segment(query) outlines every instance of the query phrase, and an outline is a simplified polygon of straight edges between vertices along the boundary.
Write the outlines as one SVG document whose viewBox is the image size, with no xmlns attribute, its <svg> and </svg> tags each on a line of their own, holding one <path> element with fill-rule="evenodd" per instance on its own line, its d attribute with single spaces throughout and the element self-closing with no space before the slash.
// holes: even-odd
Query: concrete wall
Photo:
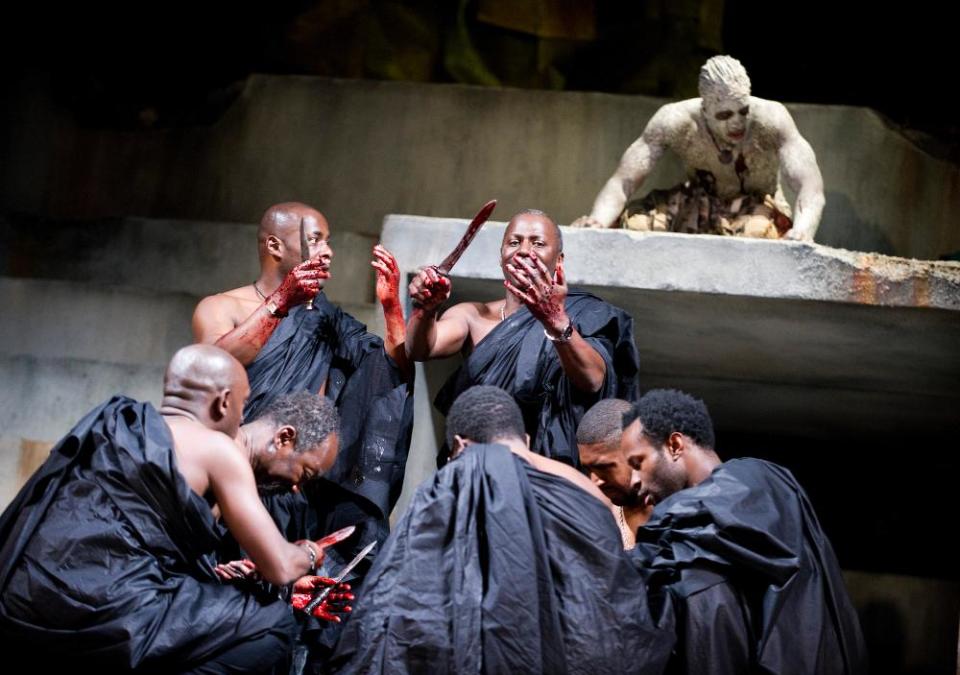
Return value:
<svg viewBox="0 0 960 675">
<path fill-rule="evenodd" d="M 174 350 L 193 341 L 189 322 L 197 301 L 205 295 L 250 283 L 257 276 L 255 226 L 230 223 L 163 221 L 133 218 L 91 222 L 45 223 L 30 219 L 0 221 L 0 508 L 4 507 L 19 489 L 21 468 L 43 456 L 37 449 L 62 437 L 86 412 L 116 393 L 139 399 L 159 403 L 163 370 Z M 373 271 L 369 268 L 371 237 L 342 231 L 334 236 L 333 276 L 326 288 L 327 295 L 376 333 L 383 335 L 383 316 L 373 304 Z"/>
<path fill-rule="evenodd" d="M 502 215 L 530 206 L 542 207 L 566 223 L 589 210 L 593 197 L 662 100 L 644 97 L 572 92 L 556 92 L 295 77 L 252 76 L 221 120 L 210 126 L 168 130 L 115 131 L 80 127 L 68 112 L 51 101 L 42 82 L 28 81 L 6 104 L 10 122 L 0 138 L 0 209 L 71 218 L 136 215 L 231 222 L 255 222 L 269 203 L 297 198 L 314 204 L 329 215 L 335 229 L 376 234 L 385 213 L 467 217 L 490 197 L 500 198 Z M 960 249 L 960 228 L 954 211 L 960 200 L 960 169 L 922 153 L 869 110 L 845 107 L 790 105 L 799 127 L 817 153 L 827 188 L 827 205 L 818 241 L 829 245 L 927 259 Z M 649 187 L 666 187 L 681 177 L 677 161 L 665 161 L 650 180 Z"/>
</svg>

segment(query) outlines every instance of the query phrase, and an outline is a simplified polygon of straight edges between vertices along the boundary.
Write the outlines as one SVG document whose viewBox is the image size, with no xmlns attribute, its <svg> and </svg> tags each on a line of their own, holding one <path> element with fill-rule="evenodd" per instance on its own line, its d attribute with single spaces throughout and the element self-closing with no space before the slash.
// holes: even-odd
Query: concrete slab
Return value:
<svg viewBox="0 0 960 675">
<path fill-rule="evenodd" d="M 618 288 L 686 292 L 869 305 L 936 308 L 960 310 L 960 262 L 916 260 L 850 251 L 807 243 L 672 233 L 649 233 L 620 230 L 589 230 L 564 227 L 565 271 L 570 284 Z M 442 259 L 453 248 L 466 227 L 466 220 L 405 215 L 388 215 L 384 220 L 383 240 L 405 270 Z M 506 224 L 501 222 L 488 222 L 456 266 L 456 277 L 503 280 L 498 265 L 500 244 Z"/>
<path fill-rule="evenodd" d="M 633 314 L 636 338 L 641 357 L 641 388 L 679 387 L 706 400 L 719 430 L 814 437 L 956 433 L 960 425 L 960 263 L 926 262 L 857 253 L 809 244 L 662 233 L 563 229 L 568 283 L 588 289 Z M 396 254 L 405 275 L 425 264 L 438 262 L 451 250 L 467 225 L 465 220 L 392 215 L 384 220 L 383 242 Z M 503 297 L 499 247 L 505 224 L 488 223 L 454 269 L 454 302 Z M 417 429 L 422 436 L 409 465 L 427 472 L 442 425 L 424 405 L 418 405 Z M 456 359 L 425 364 L 417 384 L 417 396 L 431 401 Z M 408 475 L 410 489 L 425 477 Z"/>
</svg>

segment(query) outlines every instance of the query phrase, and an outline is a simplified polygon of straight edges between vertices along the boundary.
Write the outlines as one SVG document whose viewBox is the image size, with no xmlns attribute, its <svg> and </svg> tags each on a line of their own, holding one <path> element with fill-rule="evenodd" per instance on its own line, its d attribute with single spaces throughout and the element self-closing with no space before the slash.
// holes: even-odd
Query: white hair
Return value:
<svg viewBox="0 0 960 675">
<path fill-rule="evenodd" d="M 725 55 L 711 57 L 702 67 L 699 76 L 699 90 L 701 98 L 712 103 L 727 99 L 738 99 L 750 96 L 751 84 L 745 68 L 738 60 Z"/>
</svg>

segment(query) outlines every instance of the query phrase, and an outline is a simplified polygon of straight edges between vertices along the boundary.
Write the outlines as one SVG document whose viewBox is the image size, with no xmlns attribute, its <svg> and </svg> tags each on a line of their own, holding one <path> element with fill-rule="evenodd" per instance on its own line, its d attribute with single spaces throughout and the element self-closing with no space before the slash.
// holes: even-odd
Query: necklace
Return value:
<svg viewBox="0 0 960 675">
<path fill-rule="evenodd" d="M 256 281 L 255 280 L 252 284 L 256 292 L 262 300 L 266 300 L 267 299 L 265 295 L 261 292 L 258 286 Z"/>
<path fill-rule="evenodd" d="M 501 322 L 505 320 L 505 301 L 504 303 L 500 309 Z"/>
<path fill-rule="evenodd" d="M 723 164 L 730 164 L 733 160 L 733 152 L 729 148 L 725 149 L 722 149 L 713 134 L 705 117 L 701 113 L 705 128 L 718 153 L 718 159 Z"/>
<path fill-rule="evenodd" d="M 624 511 L 622 506 L 617 506 L 618 523 L 624 548 L 632 548 L 633 544 L 632 538 L 625 522 Z"/>
</svg>

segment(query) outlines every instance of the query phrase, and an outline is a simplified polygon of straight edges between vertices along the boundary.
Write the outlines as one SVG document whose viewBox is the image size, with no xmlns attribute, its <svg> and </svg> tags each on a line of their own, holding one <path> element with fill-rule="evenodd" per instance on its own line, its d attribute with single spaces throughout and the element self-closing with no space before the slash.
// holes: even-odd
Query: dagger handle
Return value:
<svg viewBox="0 0 960 675">
<path fill-rule="evenodd" d="M 312 614 L 313 610 L 325 600 L 332 591 L 336 584 L 324 588 L 320 593 L 318 593 L 302 610 L 308 614 Z"/>
</svg>

